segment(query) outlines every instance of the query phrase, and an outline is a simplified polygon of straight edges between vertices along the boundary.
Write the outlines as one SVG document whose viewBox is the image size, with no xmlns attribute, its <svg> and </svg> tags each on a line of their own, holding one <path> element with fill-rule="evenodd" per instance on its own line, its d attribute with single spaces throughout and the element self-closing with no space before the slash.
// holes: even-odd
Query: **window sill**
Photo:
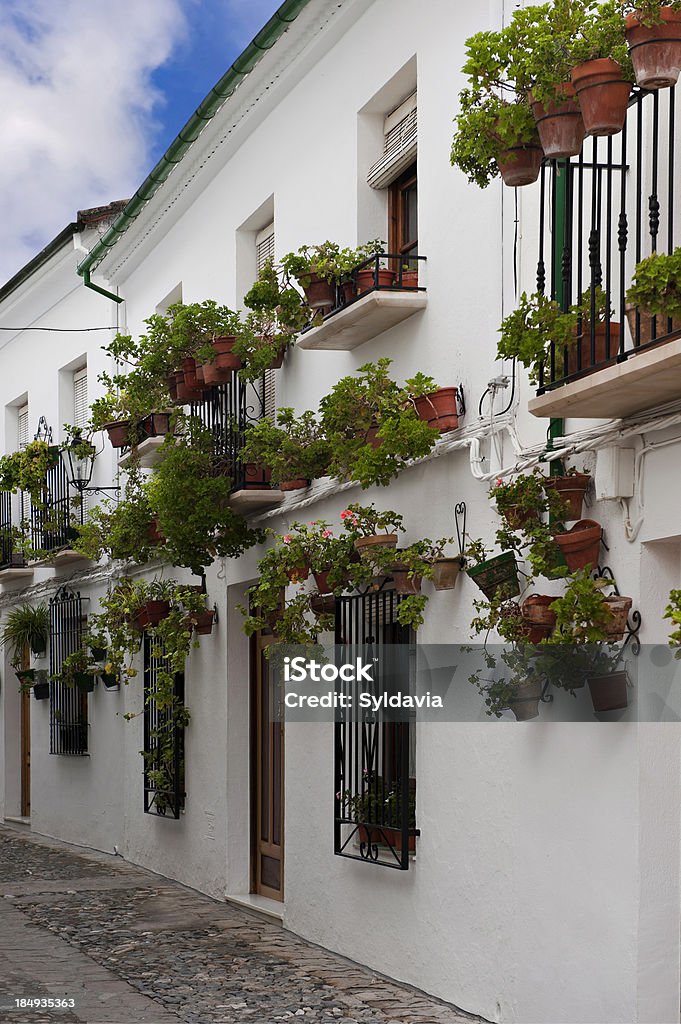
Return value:
<svg viewBox="0 0 681 1024">
<path fill-rule="evenodd" d="M 33 568 L 29 566 L 20 567 L 16 566 L 10 566 L 0 571 L 0 584 L 4 584 L 10 582 L 21 579 L 26 579 L 32 577 L 34 572 Z"/>
<path fill-rule="evenodd" d="M 426 291 L 404 291 L 377 289 L 330 315 L 320 326 L 312 328 L 301 335 L 296 346 L 302 349 L 323 350 L 351 350 L 366 342 L 375 338 L 425 308 L 427 304 Z"/>
<path fill-rule="evenodd" d="M 76 562 L 91 562 L 91 559 L 79 552 L 69 548 L 64 548 L 53 553 L 43 558 L 30 562 L 31 571 L 35 568 L 49 568 L 58 567 Z"/>
<path fill-rule="evenodd" d="M 283 491 L 275 488 L 270 489 L 264 488 L 260 489 L 254 488 L 242 488 L 232 493 L 230 500 L 230 505 L 233 510 L 245 515 L 260 510 L 276 507 L 283 502 L 285 495 Z"/>
<path fill-rule="evenodd" d="M 135 459 L 141 468 L 153 468 L 160 460 L 160 456 L 158 450 L 165 440 L 165 436 L 157 436 L 147 438 L 143 441 L 134 449 L 130 449 L 120 456 L 118 462 L 119 468 L 126 468 Z"/>
</svg>

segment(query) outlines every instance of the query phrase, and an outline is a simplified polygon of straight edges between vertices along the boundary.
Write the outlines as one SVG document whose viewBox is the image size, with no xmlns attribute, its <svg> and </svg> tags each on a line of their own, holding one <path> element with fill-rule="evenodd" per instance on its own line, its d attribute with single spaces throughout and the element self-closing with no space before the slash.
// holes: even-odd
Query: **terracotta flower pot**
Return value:
<svg viewBox="0 0 681 1024">
<path fill-rule="evenodd" d="M 458 428 L 459 422 L 458 415 L 457 390 L 454 386 L 440 389 L 430 394 L 417 398 L 414 403 L 419 418 L 428 422 L 430 426 L 442 433 Z"/>
<path fill-rule="evenodd" d="M 625 632 L 627 628 L 628 617 L 633 603 L 631 598 L 627 597 L 611 596 L 603 598 L 611 614 L 611 618 L 606 628 L 607 636 L 609 642 L 618 642 L 623 640 Z"/>
<path fill-rule="evenodd" d="M 363 825 L 358 825 L 358 839 L 360 844 L 368 845 L 366 844 L 381 846 L 385 847 L 389 845 L 395 850 L 401 852 L 402 848 L 402 831 L 386 826 L 369 830 Z M 411 834 L 408 838 L 408 848 L 409 852 L 415 852 L 416 846 L 416 836 Z"/>
<path fill-rule="evenodd" d="M 165 600 L 153 600 L 147 602 L 138 609 L 134 616 L 133 622 L 137 629 L 142 629 L 148 626 L 154 627 L 159 625 L 161 621 L 169 615 L 170 611 L 170 602 Z"/>
<path fill-rule="evenodd" d="M 391 573 L 393 580 L 396 593 L 403 595 L 412 595 L 421 593 L 422 583 L 422 576 L 417 574 L 410 575 L 405 568 L 400 565 L 393 566 Z"/>
<path fill-rule="evenodd" d="M 515 698 L 509 701 L 509 708 L 513 713 L 517 721 L 524 721 L 531 720 L 539 716 L 539 702 L 542 691 L 542 683 L 538 680 L 530 679 L 517 687 Z"/>
<path fill-rule="evenodd" d="M 609 58 L 587 61 L 571 70 L 572 83 L 578 96 L 587 135 L 595 136 L 607 136 L 619 133 L 624 126 L 631 89 L 631 84 L 622 78 L 622 67 L 615 61 Z"/>
<path fill-rule="evenodd" d="M 414 289 L 418 288 L 418 270 L 403 270 L 401 280 L 401 287 L 408 289 Z M 398 279 L 398 286 L 400 285 L 399 278 Z"/>
<path fill-rule="evenodd" d="M 516 596 L 520 593 L 516 559 L 513 552 L 505 552 L 467 569 L 467 574 L 478 586 L 489 600 L 494 598 L 498 590 L 502 588 L 503 596 L 510 598 Z"/>
<path fill-rule="evenodd" d="M 129 442 L 130 420 L 123 420 L 109 423 L 104 425 L 102 429 L 107 432 L 112 447 L 119 449 L 125 447 Z"/>
<path fill-rule="evenodd" d="M 165 436 L 170 432 L 170 413 L 166 412 L 152 413 L 139 424 L 139 432 L 145 438 Z"/>
<path fill-rule="evenodd" d="M 308 304 L 312 309 L 329 310 L 335 306 L 336 302 L 336 288 L 334 283 L 322 279 L 313 272 L 310 276 L 308 284 L 304 286 L 305 296 Z"/>
<path fill-rule="evenodd" d="M 607 344 L 607 325 L 603 322 L 596 323 L 594 357 L 592 361 L 590 328 L 587 322 L 583 324 L 582 334 L 578 335 L 575 343 L 569 346 L 568 353 L 568 376 L 580 373 L 585 376 L 615 363 L 619 352 L 621 332 L 620 322 L 610 321 L 610 331 L 609 350 Z M 556 349 L 556 374 L 559 379 L 563 374 L 564 366 L 563 353 Z"/>
<path fill-rule="evenodd" d="M 192 357 L 185 357 L 182 362 L 182 367 L 185 386 L 191 391 L 196 391 L 201 389 L 196 375 L 196 360 Z"/>
<path fill-rule="evenodd" d="M 296 478 L 284 481 L 280 481 L 279 485 L 279 489 L 286 492 L 305 488 L 310 485 L 310 480 L 303 478 Z"/>
<path fill-rule="evenodd" d="M 237 370 L 241 368 L 242 364 L 241 358 L 233 353 L 233 347 L 238 337 L 231 335 L 219 336 L 212 339 L 212 346 L 216 354 L 215 360 L 210 364 L 204 364 L 204 377 L 205 375 L 206 365 L 213 365 L 225 370 Z"/>
<path fill-rule="evenodd" d="M 531 644 L 538 644 L 550 635 L 556 623 L 556 614 L 550 607 L 556 596 L 538 595 L 530 595 L 521 605 L 522 618 L 527 628 L 527 641 Z"/>
<path fill-rule="evenodd" d="M 317 619 L 324 615 L 333 615 L 335 611 L 335 596 L 331 593 L 326 594 L 317 594 L 310 597 L 310 608 Z"/>
<path fill-rule="evenodd" d="M 504 184 L 510 187 L 521 187 L 534 183 L 539 176 L 544 155 L 542 148 L 538 145 L 513 146 L 499 154 L 497 161 L 498 167 Z"/>
<path fill-rule="evenodd" d="M 244 467 L 244 487 L 255 490 L 262 489 L 270 489 L 271 473 L 271 469 L 252 463 L 247 463 Z"/>
<path fill-rule="evenodd" d="M 194 625 L 194 630 L 197 635 L 211 635 L 214 622 L 214 610 L 207 610 L 205 611 L 192 613 L 192 621 Z"/>
<path fill-rule="evenodd" d="M 510 529 L 514 530 L 519 529 L 531 519 L 537 516 L 533 510 L 524 510 L 518 505 L 511 505 L 502 513 L 503 517 Z"/>
<path fill-rule="evenodd" d="M 596 567 L 598 563 L 602 533 L 602 527 L 595 521 L 586 519 L 578 521 L 568 532 L 555 535 L 554 539 L 560 548 L 570 571 L 573 572 L 588 567 L 586 566 Z"/>
<path fill-rule="evenodd" d="M 344 304 L 349 304 L 357 298 L 357 288 L 354 280 L 343 281 L 341 285 L 341 291 Z"/>
<path fill-rule="evenodd" d="M 372 420 L 372 423 L 365 435 L 365 443 L 375 449 L 380 448 L 383 443 L 383 439 L 377 435 L 381 425 Z"/>
<path fill-rule="evenodd" d="M 462 568 L 463 560 L 461 556 L 437 558 L 433 564 L 433 583 L 435 590 L 440 591 L 450 590 L 454 589 Z"/>
<path fill-rule="evenodd" d="M 158 520 L 153 518 L 147 529 L 147 540 L 153 545 L 159 545 L 163 543 L 165 539 L 159 527 Z"/>
<path fill-rule="evenodd" d="M 295 584 L 303 582 L 308 579 L 310 572 L 310 565 L 304 562 L 303 561 L 287 572 L 290 582 Z"/>
<path fill-rule="evenodd" d="M 638 329 L 639 333 L 638 344 L 642 346 L 650 344 L 653 339 L 653 320 L 655 320 L 655 335 L 656 339 L 669 334 L 669 317 L 662 315 L 658 315 L 654 318 L 644 310 L 640 309 L 638 313 Z M 636 345 L 637 319 L 637 307 L 628 303 L 625 308 L 626 316 L 632 340 Z M 671 334 L 681 332 L 681 320 L 672 319 Z"/>
<path fill-rule="evenodd" d="M 216 358 L 216 362 L 204 364 L 203 369 L 203 376 L 206 384 L 212 386 L 230 382 L 233 374 L 233 369 L 223 367 L 219 365 Z"/>
<path fill-rule="evenodd" d="M 374 268 L 366 268 L 356 272 L 355 276 L 358 296 L 361 295 L 376 287 L 376 279 L 377 277 L 378 287 L 382 289 L 390 288 L 394 286 L 396 274 L 393 270 L 385 268 L 381 268 L 376 272 Z"/>
<path fill-rule="evenodd" d="M 671 87 L 677 83 L 681 69 L 681 12 L 672 10 L 669 6 L 662 6 L 659 11 L 662 23 L 648 27 L 640 24 L 636 12 L 630 13 L 625 20 L 625 30 L 637 84 L 644 89 L 653 90 Z"/>
<path fill-rule="evenodd" d="M 317 589 L 320 595 L 323 595 L 332 593 L 332 589 L 329 584 L 328 581 L 329 570 L 322 570 L 320 571 L 313 571 L 313 575 Z"/>
<path fill-rule="evenodd" d="M 380 547 L 397 548 L 398 538 L 396 534 L 381 534 L 357 538 L 354 542 L 355 549 L 363 559 L 371 560 L 374 549 Z"/>
<path fill-rule="evenodd" d="M 584 497 L 589 485 L 591 478 L 589 474 L 574 474 L 563 476 L 552 476 L 545 479 L 544 488 L 556 490 L 567 507 L 565 521 L 581 520 Z"/>
<path fill-rule="evenodd" d="M 628 707 L 628 677 L 626 671 L 622 671 L 602 675 L 592 676 L 587 679 L 595 712 L 599 713 L 621 709 Z"/>
<path fill-rule="evenodd" d="M 166 378 L 166 382 L 171 402 L 176 402 L 178 397 L 177 394 L 177 390 L 176 373 L 171 373 Z"/>
<path fill-rule="evenodd" d="M 546 105 L 534 100 L 530 93 L 531 108 L 536 122 L 540 140 L 545 156 L 550 159 L 559 159 L 574 156 L 580 153 L 585 134 L 585 128 L 579 104 L 575 97 L 574 87 L 569 83 L 564 83 L 561 89 L 564 99 Z"/>
<path fill-rule="evenodd" d="M 176 382 L 176 387 L 177 401 L 181 404 L 188 404 L 194 397 L 191 391 L 187 387 L 184 380 L 184 374 L 182 370 L 176 372 L 175 376 Z"/>
<path fill-rule="evenodd" d="M 280 369 L 283 365 L 284 358 L 286 351 L 286 344 L 278 348 L 274 353 L 272 360 L 269 366 L 269 369 Z"/>
</svg>

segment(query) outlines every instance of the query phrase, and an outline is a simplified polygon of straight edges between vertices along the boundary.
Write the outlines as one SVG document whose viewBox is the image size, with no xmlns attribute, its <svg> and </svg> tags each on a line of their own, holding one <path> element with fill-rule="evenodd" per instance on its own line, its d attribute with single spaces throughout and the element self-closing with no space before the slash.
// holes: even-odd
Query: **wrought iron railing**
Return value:
<svg viewBox="0 0 681 1024">
<path fill-rule="evenodd" d="M 675 198 L 675 89 L 652 91 L 633 90 L 624 131 L 620 135 L 588 139 L 579 156 L 570 160 L 546 162 L 541 171 L 540 192 L 539 257 L 537 271 L 537 291 L 548 293 L 566 309 L 586 293 L 586 314 L 581 320 L 574 343 L 564 345 L 553 342 L 539 376 L 539 393 L 581 377 L 600 368 L 627 359 L 666 340 L 680 329 L 681 325 L 663 317 L 649 317 L 634 309 L 627 310 L 625 298 L 637 261 L 657 250 L 672 251 L 680 235 Z M 604 307 L 601 317 L 598 313 L 599 303 Z M 602 305 L 599 288 L 605 293 Z"/>
<path fill-rule="evenodd" d="M 420 255 L 409 255 L 389 253 L 380 253 L 371 257 L 356 267 L 346 281 L 335 285 L 333 292 L 334 298 L 331 306 L 323 307 L 315 310 L 325 321 L 361 299 L 371 292 L 380 291 L 425 292 L 426 288 L 420 282 L 419 264 L 426 261 L 427 257 Z M 302 334 L 318 325 L 318 316 L 315 320 L 305 327 Z"/>
<path fill-rule="evenodd" d="M 7 569 L 20 562 L 20 558 L 14 550 L 13 533 L 13 516 L 12 512 L 13 496 L 10 492 L 0 492 L 0 571 Z"/>
<path fill-rule="evenodd" d="M 69 546 L 77 536 L 76 525 L 82 525 L 84 521 L 84 505 L 82 499 L 78 504 L 74 503 L 67 472 L 60 457 L 57 462 L 48 470 L 43 500 L 31 506 L 30 526 L 31 532 L 31 544 L 34 550 L 43 551 L 49 554 Z"/>
<path fill-rule="evenodd" d="M 166 707 L 160 707 L 154 698 L 159 689 L 159 673 L 167 670 L 164 658 L 159 655 L 159 641 L 145 634 L 143 643 L 144 673 L 144 813 L 179 819 L 185 800 L 184 729 L 176 726 L 174 714 Z M 184 675 L 178 672 L 174 677 L 174 696 L 179 706 L 184 705 Z"/>
<path fill-rule="evenodd" d="M 261 489 L 268 486 L 264 472 L 258 467 L 243 463 L 240 456 L 247 428 L 262 419 L 266 411 L 266 393 L 267 381 L 265 375 L 253 382 L 241 380 L 236 371 L 229 382 L 212 387 L 206 399 L 192 404 L 190 408 L 191 415 L 199 420 L 202 425 L 210 431 L 213 442 L 213 453 L 231 479 L 233 491 L 254 488 Z"/>
<path fill-rule="evenodd" d="M 62 586 L 49 603 L 50 627 L 50 754 L 85 755 L 88 751 L 88 702 L 87 693 L 55 677 L 61 672 L 64 661 L 70 655 L 81 649 L 83 645 L 83 635 L 86 618 L 83 612 L 83 600 L 80 594 Z"/>
<path fill-rule="evenodd" d="M 334 853 L 339 856 L 403 870 L 409 869 L 409 852 L 414 850 L 417 835 L 415 811 L 416 799 L 416 782 L 414 774 L 413 722 L 388 720 L 385 710 L 361 712 L 341 712 L 335 724 L 334 763 L 335 820 L 334 825 Z M 405 645 L 404 660 L 409 663 L 410 629 L 400 626 L 396 618 L 398 604 L 401 599 L 392 589 L 379 590 L 336 599 L 336 644 L 347 647 L 342 660 L 350 662 L 358 656 L 370 657 L 374 651 L 379 666 L 377 689 L 380 693 L 386 680 L 382 679 L 380 649 L 383 645 Z M 352 699 L 352 708 L 359 708 L 357 683 L 338 683 Z"/>
</svg>

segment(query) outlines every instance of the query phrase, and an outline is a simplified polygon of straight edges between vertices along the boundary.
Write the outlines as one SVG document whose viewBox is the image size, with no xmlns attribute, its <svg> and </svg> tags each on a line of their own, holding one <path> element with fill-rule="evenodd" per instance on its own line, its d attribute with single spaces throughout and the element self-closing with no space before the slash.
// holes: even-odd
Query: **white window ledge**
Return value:
<svg viewBox="0 0 681 1024">
<path fill-rule="evenodd" d="M 301 335 L 296 346 L 302 349 L 323 350 L 351 350 L 368 341 L 373 339 L 422 310 L 427 304 L 426 291 L 404 291 L 379 289 L 372 291 L 345 307 L 330 315 L 320 326 L 312 328 Z"/>
</svg>

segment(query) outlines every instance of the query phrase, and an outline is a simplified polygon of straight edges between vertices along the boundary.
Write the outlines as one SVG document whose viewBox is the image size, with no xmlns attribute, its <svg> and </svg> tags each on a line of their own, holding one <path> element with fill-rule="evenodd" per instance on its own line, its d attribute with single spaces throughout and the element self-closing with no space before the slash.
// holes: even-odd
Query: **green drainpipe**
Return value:
<svg viewBox="0 0 681 1024">
<path fill-rule="evenodd" d="M 555 204 L 556 204 L 556 215 L 553 258 L 555 267 L 559 269 L 556 275 L 556 293 L 555 298 L 562 308 L 566 308 L 569 298 L 565 293 L 563 277 L 561 272 L 563 253 L 571 226 L 568 222 L 568 161 L 562 159 L 557 165 Z M 563 436 L 564 432 L 564 419 L 551 417 L 547 434 L 547 451 L 552 451 L 555 438 Z M 550 475 L 562 475 L 564 471 L 563 463 L 559 460 L 553 460 L 550 464 Z"/>
<path fill-rule="evenodd" d="M 90 275 L 130 226 L 167 178 L 175 166 L 180 163 L 190 148 L 227 99 L 232 96 L 238 86 L 273 46 L 311 0 L 285 0 L 261 30 L 202 102 L 112 225 L 101 237 L 87 256 L 82 260 L 77 269 L 86 286 L 118 302 L 122 301 L 119 297 L 93 284 L 90 279 Z"/>
</svg>

